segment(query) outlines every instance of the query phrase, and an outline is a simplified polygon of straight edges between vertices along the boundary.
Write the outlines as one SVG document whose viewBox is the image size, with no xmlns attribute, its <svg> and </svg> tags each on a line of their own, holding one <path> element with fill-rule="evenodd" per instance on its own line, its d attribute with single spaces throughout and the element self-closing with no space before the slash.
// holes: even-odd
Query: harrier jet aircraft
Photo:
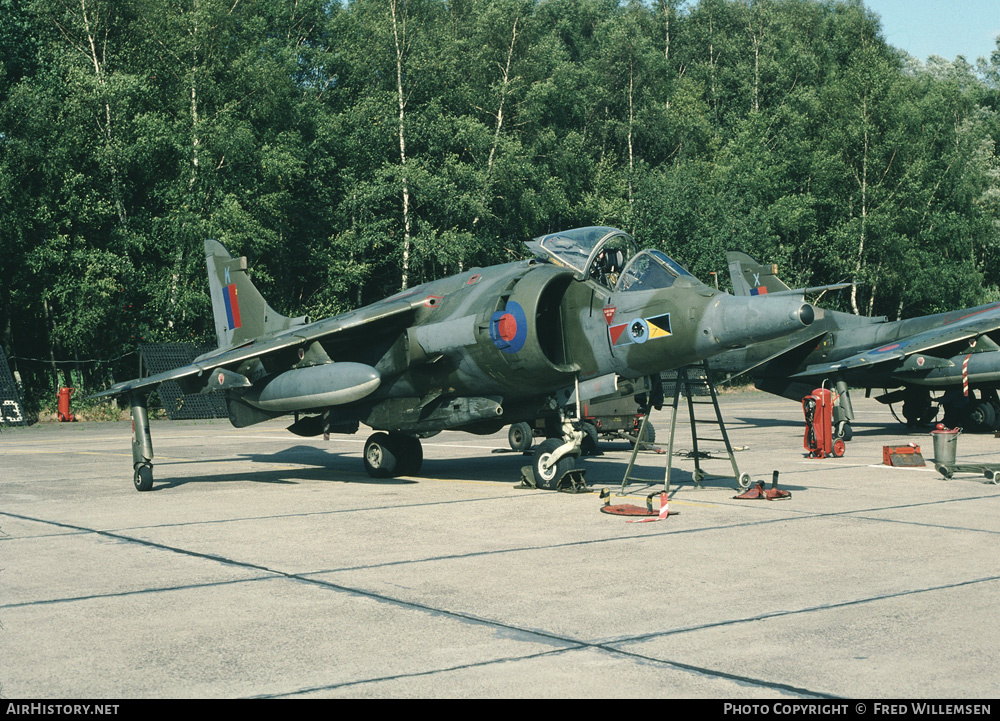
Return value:
<svg viewBox="0 0 1000 721">
<path fill-rule="evenodd" d="M 834 407 L 834 424 L 837 435 L 849 441 L 854 417 L 848 388 L 886 389 L 877 399 L 884 403 L 903 401 L 902 413 L 908 425 L 919 426 L 932 420 L 936 412 L 930 400 L 930 390 L 943 390 L 947 424 L 993 429 L 1000 418 L 1000 400 L 997 393 L 1000 381 L 1000 317 L 1000 302 L 967 309 L 891 322 L 884 317 L 861 317 L 848 313 L 817 309 L 814 324 L 779 343 L 764 343 L 716 357 L 709 362 L 713 369 L 735 373 L 746 372 L 762 390 L 797 401 L 824 384 L 839 392 L 839 401 Z M 727 256 L 734 291 L 738 296 L 783 297 L 802 297 L 805 292 L 849 286 L 844 284 L 793 291 L 777 277 L 775 265 L 761 265 L 745 253 L 731 252 Z"/>
<path fill-rule="evenodd" d="M 488 435 L 511 423 L 546 418 L 548 439 L 539 445 L 533 466 L 540 487 L 556 487 L 575 462 L 583 435 L 571 417 L 581 401 L 652 389 L 661 371 L 696 362 L 726 350 L 787 335 L 807 327 L 813 321 L 813 307 L 796 297 L 740 298 L 707 287 L 664 253 L 652 249 L 636 253 L 631 236 L 612 227 L 588 227 L 541 236 L 527 243 L 534 258 L 466 272 L 411 288 L 371 305 L 317 322 L 276 314 L 249 280 L 246 257 L 234 258 L 216 240 L 205 240 L 207 268 L 219 348 L 175 370 L 114 385 L 95 397 L 128 396 L 132 412 L 134 484 L 140 492 L 152 488 L 152 450 L 147 411 L 147 393 L 163 381 L 177 381 L 185 393 L 225 391 L 231 424 L 239 428 L 291 413 L 290 432 L 305 436 L 356 432 L 362 423 L 377 431 L 368 438 L 363 455 L 365 469 L 373 477 L 416 474 L 422 463 L 421 439 L 447 428 Z"/>
</svg>

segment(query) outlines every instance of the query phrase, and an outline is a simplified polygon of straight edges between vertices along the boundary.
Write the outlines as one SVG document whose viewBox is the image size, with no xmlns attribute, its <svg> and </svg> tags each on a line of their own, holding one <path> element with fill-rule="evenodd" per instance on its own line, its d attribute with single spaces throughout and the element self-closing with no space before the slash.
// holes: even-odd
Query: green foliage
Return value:
<svg viewBox="0 0 1000 721">
<path fill-rule="evenodd" d="M 1000 298 L 1000 50 L 976 63 L 914 60 L 886 44 L 875 16 L 857 0 L 582 0 L 232 1 L 92 0 L 80 5 L 54 0 L 0 1 L 0 337 L 30 388 L 52 385 L 56 360 L 130 358 L 117 363 L 73 366 L 81 385 L 94 387 L 135 374 L 130 352 L 143 340 L 215 340 L 201 246 L 207 236 L 250 258 L 254 280 L 277 311 L 322 318 L 397 292 L 405 268 L 411 285 L 467 268 L 523 258 L 523 239 L 575 225 L 612 224 L 632 232 L 641 244 L 664 249 L 704 280 L 725 269 L 725 251 L 736 248 L 778 265 L 787 281 L 811 285 L 854 278 L 857 288 L 828 299 L 842 310 L 907 317 Z"/>
</svg>

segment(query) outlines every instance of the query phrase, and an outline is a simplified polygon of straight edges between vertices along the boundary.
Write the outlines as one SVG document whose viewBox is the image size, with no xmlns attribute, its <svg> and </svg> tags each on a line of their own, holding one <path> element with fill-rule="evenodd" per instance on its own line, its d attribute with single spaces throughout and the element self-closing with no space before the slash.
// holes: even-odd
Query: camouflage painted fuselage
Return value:
<svg viewBox="0 0 1000 721">
<path fill-rule="evenodd" d="M 189 393 L 225 391 L 232 424 L 241 427 L 293 412 L 297 418 L 289 430 L 304 435 L 354 431 L 363 423 L 375 429 L 422 435 L 448 428 L 490 433 L 506 424 L 560 413 L 575 402 L 621 391 L 617 382 L 648 377 L 737 347 L 794 333 L 812 323 L 813 308 L 796 298 L 739 298 L 708 288 L 658 250 L 631 254 L 631 238 L 614 228 L 594 227 L 543 236 L 529 244 L 538 258 L 479 269 L 421 285 L 355 311 L 315 322 L 276 314 L 250 281 L 245 258 L 233 258 L 219 242 L 206 240 L 206 260 L 219 348 L 196 359 L 191 365 L 151 377 L 118 384 L 98 396 L 131 395 L 171 379 Z"/>
<path fill-rule="evenodd" d="M 670 288 L 617 293 L 593 279 L 580 280 L 572 270 L 533 259 L 471 271 L 422 285 L 381 301 L 386 304 L 409 303 L 414 311 L 317 340 L 323 350 L 315 349 L 306 356 L 335 359 L 332 370 L 339 364 L 360 364 L 373 368 L 381 382 L 365 399 L 323 410 L 329 429 L 353 428 L 358 421 L 379 430 L 425 433 L 449 427 L 477 432 L 493 432 L 503 425 L 556 412 L 559 390 L 567 397 L 575 382 L 612 374 L 625 378 L 639 378 L 697 361 L 751 337 L 765 338 L 802 328 L 801 303 L 784 300 L 773 303 L 753 301 L 767 311 L 763 316 L 734 307 L 746 302 L 715 291 L 689 277 L 678 278 Z M 268 375 L 255 381 L 255 386 L 268 384 L 273 376 L 307 366 L 308 359 L 283 366 L 271 364 Z M 231 392 L 235 400 L 256 393 L 251 389 Z M 233 422 L 244 425 L 238 411 Z"/>
<path fill-rule="evenodd" d="M 996 318 L 1000 313 L 1000 304 L 994 304 L 898 321 L 863 317 L 835 311 L 820 311 L 811 328 L 777 342 L 763 343 L 718 355 L 709 362 L 714 370 L 735 374 L 746 371 L 760 389 L 797 401 L 817 387 L 843 380 L 850 388 L 885 389 L 914 386 L 939 390 L 962 387 L 964 382 L 974 388 L 1000 388 L 1000 347 L 991 336 L 1000 334 L 997 330 L 979 335 L 979 329 L 966 329 L 969 320 Z"/>
</svg>

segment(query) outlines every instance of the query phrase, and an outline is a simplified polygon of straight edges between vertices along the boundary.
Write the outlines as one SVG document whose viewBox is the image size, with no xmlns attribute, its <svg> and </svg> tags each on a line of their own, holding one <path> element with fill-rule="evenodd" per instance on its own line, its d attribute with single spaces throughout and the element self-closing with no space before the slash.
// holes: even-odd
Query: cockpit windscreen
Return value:
<svg viewBox="0 0 1000 721">
<path fill-rule="evenodd" d="M 690 273 L 679 264 L 658 250 L 645 250 L 635 256 L 618 279 L 616 292 L 649 290 L 670 287 L 678 277 L 692 277 Z"/>
</svg>

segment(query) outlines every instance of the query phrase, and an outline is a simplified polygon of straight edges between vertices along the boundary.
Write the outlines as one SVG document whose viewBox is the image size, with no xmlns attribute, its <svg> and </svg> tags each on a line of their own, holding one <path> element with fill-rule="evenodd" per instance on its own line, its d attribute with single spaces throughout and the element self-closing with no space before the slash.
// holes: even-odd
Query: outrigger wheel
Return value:
<svg viewBox="0 0 1000 721">
<path fill-rule="evenodd" d="M 142 492 L 151 490 L 153 483 L 152 463 L 153 451 L 149 426 L 146 395 L 139 393 L 131 393 L 130 398 L 130 406 L 132 421 L 132 455 L 134 475 L 133 480 L 136 490 Z"/>
<path fill-rule="evenodd" d="M 143 492 L 151 490 L 153 485 L 153 478 L 152 465 L 148 463 L 136 464 L 134 471 L 134 485 L 137 491 Z"/>
</svg>

